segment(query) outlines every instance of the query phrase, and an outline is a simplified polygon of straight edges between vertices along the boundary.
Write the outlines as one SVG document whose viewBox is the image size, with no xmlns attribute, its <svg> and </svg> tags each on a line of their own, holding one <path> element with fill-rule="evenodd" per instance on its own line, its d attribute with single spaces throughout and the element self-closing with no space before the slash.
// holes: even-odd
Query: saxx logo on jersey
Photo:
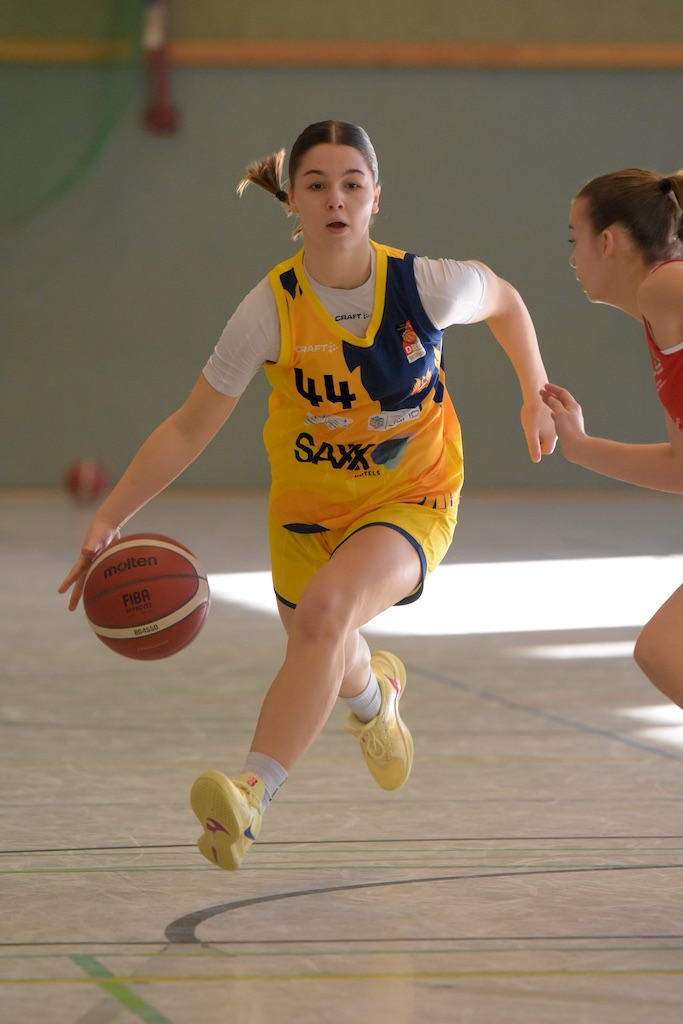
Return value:
<svg viewBox="0 0 683 1024">
<path fill-rule="evenodd" d="M 298 462 L 315 464 L 326 463 L 335 469 L 343 469 L 364 475 L 381 472 L 379 467 L 394 469 L 399 463 L 413 435 L 407 435 L 391 438 L 378 444 L 352 442 L 347 444 L 324 442 L 317 444 L 313 436 L 305 432 L 301 432 L 296 439 L 294 455 Z"/>
</svg>

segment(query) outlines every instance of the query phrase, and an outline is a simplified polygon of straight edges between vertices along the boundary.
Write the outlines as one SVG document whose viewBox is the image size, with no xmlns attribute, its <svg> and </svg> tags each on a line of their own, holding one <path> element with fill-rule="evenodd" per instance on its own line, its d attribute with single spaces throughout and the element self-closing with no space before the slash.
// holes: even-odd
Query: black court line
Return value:
<svg viewBox="0 0 683 1024">
<path fill-rule="evenodd" d="M 683 840 L 683 834 L 655 834 L 635 835 L 629 834 L 607 835 L 594 834 L 582 835 L 517 835 L 512 836 L 406 837 L 366 837 L 362 839 L 311 839 L 258 841 L 259 849 L 265 847 L 294 847 L 303 845 L 314 847 L 353 845 L 458 843 L 486 843 L 519 842 L 531 843 L 584 841 L 608 843 L 614 841 Z M 55 848 L 0 849 L 0 856 L 33 854 L 106 852 L 135 852 L 181 850 L 196 850 L 196 843 L 154 844 L 140 844 L 129 845 Z M 204 868 L 203 862 L 199 862 L 199 866 Z M 565 852 L 581 852 L 569 850 Z"/>
<path fill-rule="evenodd" d="M 451 688 L 512 711 L 530 716 L 554 725 L 559 725 L 585 734 L 598 736 L 639 751 L 655 755 L 662 758 L 683 762 L 683 754 L 678 753 L 635 740 L 613 731 L 598 728 L 568 717 L 544 711 L 458 680 L 424 668 L 424 666 L 414 666 L 406 664 L 406 668 L 415 674 L 419 674 L 431 681 L 443 684 Z"/>
<path fill-rule="evenodd" d="M 507 878 L 606 873 L 613 872 L 683 869 L 683 863 L 636 866 L 622 866 L 556 869 L 543 869 L 436 876 L 421 878 L 401 879 L 333 886 L 273 894 L 245 899 L 215 906 L 192 912 L 170 923 L 164 931 L 169 944 L 202 944 L 196 935 L 196 929 L 211 918 L 237 910 L 286 900 L 329 895 L 335 893 L 448 882 L 484 880 Z"/>
</svg>

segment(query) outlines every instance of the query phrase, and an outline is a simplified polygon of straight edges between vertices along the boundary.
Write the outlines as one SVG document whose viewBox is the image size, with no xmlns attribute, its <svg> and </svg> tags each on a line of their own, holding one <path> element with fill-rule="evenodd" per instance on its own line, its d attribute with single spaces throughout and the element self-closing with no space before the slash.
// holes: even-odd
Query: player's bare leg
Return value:
<svg viewBox="0 0 683 1024">
<path fill-rule="evenodd" d="M 644 627 L 636 643 L 634 655 L 637 664 L 657 689 L 680 707 L 683 707 L 683 586 L 681 586 L 661 607 Z"/>
<path fill-rule="evenodd" d="M 346 541 L 312 579 L 296 609 L 282 608 L 281 614 L 288 636 L 286 658 L 264 701 L 251 748 L 266 753 L 290 771 L 308 749 L 322 729 L 338 697 L 359 694 L 367 684 L 370 662 L 368 646 L 357 633 L 361 626 L 402 599 L 419 584 L 421 572 L 419 556 L 409 541 L 395 529 L 377 525 L 359 531 Z"/>
</svg>

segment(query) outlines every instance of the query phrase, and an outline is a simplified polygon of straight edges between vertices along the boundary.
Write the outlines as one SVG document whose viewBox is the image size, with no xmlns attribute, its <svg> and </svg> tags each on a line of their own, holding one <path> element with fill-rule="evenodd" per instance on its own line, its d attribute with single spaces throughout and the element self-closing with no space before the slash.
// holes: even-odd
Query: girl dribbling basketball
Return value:
<svg viewBox="0 0 683 1024">
<path fill-rule="evenodd" d="M 425 259 L 370 240 L 370 224 L 379 207 L 380 191 L 376 154 L 363 128 L 345 122 L 327 121 L 311 125 L 297 138 L 290 155 L 286 190 L 282 181 L 283 152 L 251 166 L 239 189 L 251 181 L 274 195 L 299 222 L 304 248 L 275 267 L 237 308 L 186 402 L 150 435 L 92 521 L 79 558 L 59 589 L 63 594 L 73 585 L 70 608 L 77 607 L 87 566 L 133 514 L 177 477 L 224 425 L 254 374 L 263 368 L 272 387 L 265 437 L 272 473 L 269 513 L 272 571 L 279 612 L 288 637 L 285 659 L 265 698 L 242 772 L 232 779 L 215 770 L 202 773 L 192 787 L 191 804 L 203 830 L 198 848 L 210 862 L 234 871 L 258 833 L 269 801 L 320 733 L 338 697 L 344 699 L 350 712 L 347 731 L 357 738 L 372 778 L 385 790 L 397 790 L 409 779 L 413 756 L 413 739 L 398 710 L 407 677 L 400 659 L 386 651 L 371 653 L 360 629 L 391 605 L 418 599 L 427 574 L 441 561 L 452 540 L 463 474 L 462 446 L 458 421 L 445 386 L 441 336 L 449 325 L 485 321 L 513 364 L 523 394 L 522 423 L 532 462 L 554 449 L 556 431 L 539 393 L 547 379 L 530 315 L 516 290 L 480 262 Z"/>
</svg>

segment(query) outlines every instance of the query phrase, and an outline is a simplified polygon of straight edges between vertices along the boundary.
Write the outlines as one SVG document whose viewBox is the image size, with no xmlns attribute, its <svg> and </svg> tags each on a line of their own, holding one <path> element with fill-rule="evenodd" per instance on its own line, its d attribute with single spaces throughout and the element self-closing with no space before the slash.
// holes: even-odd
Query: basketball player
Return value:
<svg viewBox="0 0 683 1024">
<path fill-rule="evenodd" d="M 60 587 L 62 594 L 74 585 L 69 607 L 77 606 L 88 565 L 133 514 L 182 472 L 226 422 L 252 377 L 263 367 L 273 388 L 264 436 L 273 473 L 269 512 L 273 583 L 288 642 L 285 659 L 265 698 L 242 772 L 232 779 L 213 769 L 201 774 L 192 787 L 191 804 L 201 824 L 200 852 L 212 863 L 234 871 L 260 830 L 262 816 L 272 797 L 320 733 L 338 697 L 350 709 L 347 731 L 357 738 L 372 777 L 384 790 L 398 790 L 409 778 L 413 757 L 413 739 L 398 710 L 407 677 L 401 661 L 388 651 L 371 654 L 360 628 L 391 605 L 417 600 L 427 574 L 441 561 L 452 540 L 463 476 L 460 428 L 445 385 L 441 335 L 447 326 L 485 320 L 512 363 L 522 389 L 522 424 L 532 462 L 553 450 L 556 439 L 552 419 L 539 394 L 547 379 L 529 314 L 516 290 L 481 263 L 419 258 L 370 240 L 370 223 L 381 202 L 377 160 L 369 138 L 360 126 L 329 120 L 306 127 L 291 149 L 288 189 L 282 183 L 284 151 L 250 166 L 237 191 L 252 181 L 274 195 L 290 215 L 297 217 L 304 248 L 273 269 L 237 308 L 186 402 L 151 434 L 93 519 L 78 560 Z"/>
<path fill-rule="evenodd" d="M 628 169 L 603 175 L 586 183 L 571 204 L 569 228 L 573 250 L 570 263 L 589 300 L 617 307 L 643 323 L 658 395 L 663 406 L 668 440 L 659 443 L 629 444 L 591 436 L 585 432 L 581 407 L 566 389 L 549 384 L 541 392 L 554 417 L 563 454 L 570 461 L 604 475 L 655 490 L 683 493 L 683 171 L 667 177 L 648 170 Z M 654 685 L 671 700 L 683 708 L 683 585 L 669 598 L 644 627 L 635 645 L 635 662 Z"/>
</svg>

